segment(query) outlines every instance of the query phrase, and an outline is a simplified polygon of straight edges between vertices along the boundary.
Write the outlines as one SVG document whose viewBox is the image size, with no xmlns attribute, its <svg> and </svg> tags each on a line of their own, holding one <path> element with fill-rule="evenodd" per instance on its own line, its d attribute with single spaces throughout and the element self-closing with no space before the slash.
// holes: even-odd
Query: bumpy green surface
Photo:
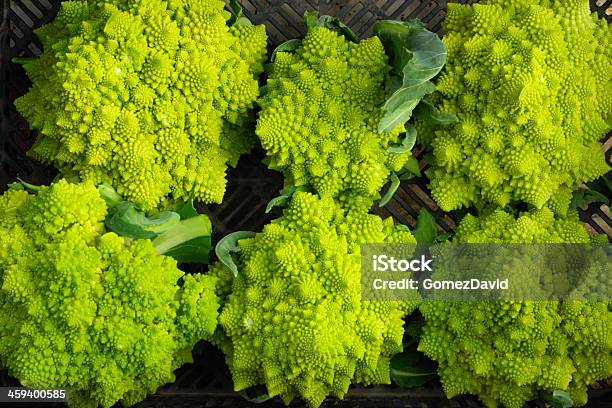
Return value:
<svg viewBox="0 0 612 408">
<path fill-rule="evenodd" d="M 263 70 L 262 62 L 266 57 L 266 36 L 264 26 L 235 25 L 230 29 L 225 23 L 230 14 L 223 10 L 225 2 L 216 0 L 193 1 L 133 0 L 88 0 L 63 2 L 56 20 L 36 31 L 45 48 L 44 56 L 23 64 L 34 84 L 28 94 L 16 101 L 17 108 L 40 135 L 30 152 L 33 156 L 60 168 L 65 175 L 112 185 L 122 196 L 148 210 L 158 207 L 167 195 L 175 199 L 197 198 L 207 203 L 221 203 L 226 184 L 225 173 L 227 164 L 235 165 L 240 155 L 250 149 L 253 142 L 242 128 L 259 93 L 257 77 Z"/>
<path fill-rule="evenodd" d="M 212 274 L 219 277 L 219 291 L 223 303 L 216 341 L 226 354 L 237 391 L 264 383 L 270 396 L 280 395 L 287 404 L 298 395 L 311 407 L 318 407 L 329 394 L 343 398 L 351 383 L 373 384 L 390 383 L 389 358 L 402 350 L 403 318 L 416 307 L 416 302 L 373 302 L 361 300 L 361 272 L 360 243 L 416 243 L 410 232 L 396 229 L 391 219 L 384 221 L 361 208 L 354 208 L 345 213 L 329 198 L 320 199 L 308 193 L 296 193 L 284 215 L 267 226 L 255 237 L 239 241 L 238 276 L 234 277 L 222 263 L 213 266 Z"/>
<path fill-rule="evenodd" d="M 126 407 L 140 401 L 164 384 L 174 381 L 174 370 L 191 360 L 191 350 L 197 341 L 209 337 L 215 329 L 219 299 L 214 295 L 215 277 L 186 275 L 182 287 L 176 285 L 183 275 L 172 258 L 158 255 L 150 240 L 135 240 L 128 244 L 114 233 L 105 233 L 103 220 L 106 214 L 106 204 L 91 183 L 73 184 L 61 181 L 49 187 L 45 187 L 36 195 L 10 190 L 0 197 L 0 367 L 5 368 L 26 387 L 38 389 L 69 388 L 69 405 L 73 407 L 111 407 L 120 399 Z"/>
<path fill-rule="evenodd" d="M 448 50 L 447 65 L 437 81 L 439 109 L 456 113 L 460 120 L 458 124 L 434 130 L 421 123 L 418 127 L 421 142 L 433 149 L 433 167 L 430 175 L 432 195 L 441 208 L 448 211 L 473 204 L 481 205 L 487 203 L 502 207 L 512 201 L 523 201 L 540 209 L 549 199 L 561 215 L 566 210 L 572 191 L 579 183 L 595 179 L 609 170 L 599 141 L 612 127 L 612 99 L 610 95 L 612 63 L 612 30 L 606 21 L 590 15 L 588 0 L 495 0 L 480 4 L 468 5 L 450 4 L 444 24 L 445 30 L 444 42 Z"/>
<path fill-rule="evenodd" d="M 420 308 L 425 320 L 418 349 L 439 363 L 439 374 L 446 394 L 449 398 L 464 393 L 476 394 L 487 407 L 521 408 L 526 401 L 538 398 L 540 391 L 559 389 L 568 390 L 576 406 L 587 402 L 587 385 L 612 375 L 612 311 L 610 302 L 564 301 L 528 301 L 520 302 L 482 301 L 478 302 L 423 302 Z M 457 231 L 455 243 L 588 243 L 591 239 L 574 213 L 564 219 L 555 219 L 551 210 L 544 208 L 523 214 L 516 219 L 512 215 L 499 210 L 487 216 L 476 218 L 468 215 L 461 223 Z"/>
<path fill-rule="evenodd" d="M 341 197 L 357 195 L 375 199 L 392 171 L 400 171 L 411 153 L 398 154 L 388 153 L 386 148 L 399 142 L 399 135 L 405 130 L 401 125 L 393 131 L 379 134 L 377 130 L 378 123 L 382 116 L 381 108 L 385 101 L 385 85 L 390 69 L 384 47 L 376 36 L 355 44 L 328 28 L 318 27 L 310 29 L 296 53 L 277 52 L 265 93 L 259 102 L 262 108 L 257 124 L 256 132 L 267 154 L 270 168 L 283 171 L 288 185 L 305 185 L 311 187 L 322 196 Z"/>
</svg>

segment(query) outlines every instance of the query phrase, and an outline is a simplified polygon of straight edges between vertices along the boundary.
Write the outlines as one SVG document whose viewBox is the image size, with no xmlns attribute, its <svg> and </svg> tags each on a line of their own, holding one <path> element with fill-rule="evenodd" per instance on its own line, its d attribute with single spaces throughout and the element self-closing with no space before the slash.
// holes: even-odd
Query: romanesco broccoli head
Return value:
<svg viewBox="0 0 612 408">
<path fill-rule="evenodd" d="M 295 53 L 278 52 L 273 63 L 265 94 L 260 100 L 261 110 L 257 123 L 256 133 L 268 155 L 269 166 L 284 173 L 287 184 L 312 187 L 319 195 L 337 198 L 340 194 L 370 197 L 374 199 L 393 171 L 399 171 L 409 158 L 410 153 L 389 153 L 387 149 L 398 142 L 405 127 L 399 126 L 391 132 L 378 133 L 378 123 L 383 115 L 382 107 L 385 103 L 386 91 L 385 86 L 390 70 L 384 47 L 377 36 L 353 44 L 334 31 L 323 27 L 311 28 Z"/>
<path fill-rule="evenodd" d="M 249 110 L 258 96 L 258 79 L 266 53 L 266 27 L 237 24 L 230 28 L 225 24 L 230 15 L 224 9 L 224 2 L 216 0 L 195 1 L 136 0 L 122 1 L 79 0 L 62 3 L 57 19 L 36 31 L 46 50 L 41 58 L 25 62 L 24 66 L 33 83 L 29 92 L 14 103 L 38 134 L 38 138 L 30 153 L 37 158 L 55 165 L 68 177 L 112 185 L 123 197 L 147 211 L 159 207 L 166 197 L 177 199 L 197 198 L 207 203 L 220 203 L 225 190 L 225 173 L 227 164 L 236 165 L 239 155 L 251 149 L 253 142 L 245 129 Z"/>
<path fill-rule="evenodd" d="M 559 1 L 519 0 L 508 1 L 494 0 L 481 4 L 467 5 L 449 4 L 446 20 L 444 42 L 448 50 L 447 64 L 437 83 L 439 109 L 455 113 L 461 121 L 453 125 L 433 129 L 423 122 L 417 124 L 420 141 L 433 150 L 433 167 L 430 173 L 432 196 L 445 211 L 477 203 L 488 203 L 501 207 L 513 201 L 521 201 L 541 209 L 545 204 L 563 216 L 567 210 L 572 190 L 580 183 L 592 180 L 609 171 L 599 140 L 612 128 L 612 99 L 609 95 L 611 81 L 608 73 L 612 71 L 612 27 L 590 15 L 588 0 Z"/>
<path fill-rule="evenodd" d="M 435 301 L 423 302 L 419 308 L 425 319 L 418 349 L 439 364 L 438 373 L 448 398 L 465 393 L 476 394 L 487 407 L 521 408 L 525 402 L 539 397 L 539 392 L 558 389 L 568 390 L 576 407 L 587 403 L 587 386 L 612 375 L 612 316 L 611 303 L 580 300 L 544 301 L 471 301 L 455 302 Z M 458 226 L 455 242 L 464 244 L 497 243 L 532 244 L 545 243 L 589 243 L 591 239 L 575 213 L 565 218 L 555 217 L 552 211 L 545 207 L 522 214 L 517 218 L 501 210 L 480 217 L 466 216 Z"/>
<path fill-rule="evenodd" d="M 159 255 L 150 240 L 127 240 L 105 229 L 106 204 L 92 183 L 72 184 L 62 180 L 31 195 L 26 191 L 9 190 L 0 197 L 0 367 L 4 367 L 26 387 L 42 389 L 69 387 L 68 403 L 74 407 L 112 407 L 118 400 L 128 406 L 140 401 L 160 386 L 174 380 L 174 370 L 191 360 L 191 350 L 197 341 L 207 338 L 215 331 L 219 300 L 214 292 L 217 278 L 200 275 L 184 276 L 172 258 Z"/>
<path fill-rule="evenodd" d="M 351 383 L 376 384 L 390 382 L 390 357 L 402 350 L 403 318 L 416 307 L 416 302 L 374 302 L 361 299 L 360 271 L 361 265 L 359 243 L 416 243 L 410 232 L 396 229 L 391 219 L 385 221 L 364 211 L 343 211 L 328 197 L 320 199 L 315 194 L 297 192 L 281 218 L 274 221 L 253 238 L 239 240 L 238 274 L 235 278 L 225 266 L 217 264 L 212 267 L 212 274 L 220 278 L 218 288 L 223 303 L 216 341 L 226 354 L 237 391 L 264 383 L 270 396 L 280 396 L 287 404 L 297 396 L 301 397 L 309 407 L 318 407 L 329 394 L 342 398 Z"/>
</svg>

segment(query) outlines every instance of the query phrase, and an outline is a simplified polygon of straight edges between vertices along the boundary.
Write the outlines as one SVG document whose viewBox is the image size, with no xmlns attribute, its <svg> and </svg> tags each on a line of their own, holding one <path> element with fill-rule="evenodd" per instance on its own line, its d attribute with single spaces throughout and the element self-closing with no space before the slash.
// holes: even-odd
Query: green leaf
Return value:
<svg viewBox="0 0 612 408">
<path fill-rule="evenodd" d="M 317 11 L 305 11 L 304 16 L 304 21 L 307 28 L 309 30 L 318 26 L 319 12 Z"/>
<path fill-rule="evenodd" d="M 426 163 L 430 165 L 434 165 L 436 161 L 435 157 L 433 153 L 434 152 L 427 152 L 423 157 L 423 159 Z"/>
<path fill-rule="evenodd" d="M 240 3 L 236 0 L 230 0 L 230 7 L 232 14 L 228 20 L 227 23 L 228 26 L 231 27 L 235 25 L 253 25 L 248 18 L 244 17 L 243 9 Z"/>
<path fill-rule="evenodd" d="M 279 52 L 293 52 L 299 48 L 303 40 L 299 39 L 291 39 L 289 40 L 284 42 L 277 46 L 272 53 L 271 58 L 271 62 L 275 62 L 276 54 Z"/>
<path fill-rule="evenodd" d="M 254 237 L 257 233 L 249 231 L 236 231 L 225 236 L 219 241 L 215 248 L 215 253 L 218 259 L 236 276 L 238 275 L 238 269 L 231 255 L 232 252 L 240 252 L 240 248 L 238 245 L 238 241 L 245 239 Z"/>
<path fill-rule="evenodd" d="M 200 214 L 185 219 L 160 234 L 152 241 L 159 254 L 172 257 L 180 263 L 185 262 L 191 262 L 208 264 L 209 260 L 209 255 L 212 245 L 211 239 L 212 229 L 212 225 L 209 219 L 206 215 Z"/>
<path fill-rule="evenodd" d="M 286 207 L 290 201 L 294 193 L 298 191 L 311 191 L 307 186 L 291 186 L 283 189 L 279 192 L 280 195 L 270 200 L 270 201 L 267 205 L 265 212 L 266 214 L 270 212 L 275 206 L 282 207 Z"/>
<path fill-rule="evenodd" d="M 258 386 L 254 386 L 249 388 L 245 390 L 240 391 L 239 393 L 243 398 L 252 403 L 259 404 L 264 403 L 272 398 L 268 395 L 266 387 L 260 385 Z"/>
<path fill-rule="evenodd" d="M 228 18 L 227 24 L 229 27 L 233 26 L 236 22 L 238 18 L 242 17 L 243 13 L 242 7 L 237 0 L 231 0 L 229 5 L 232 12 L 232 13 L 229 19 Z"/>
<path fill-rule="evenodd" d="M 290 195 L 281 195 L 274 198 L 269 201 L 266 207 L 265 213 L 268 214 L 275 207 L 286 207 L 290 200 Z"/>
<path fill-rule="evenodd" d="M 441 234 L 435 237 L 433 242 L 436 243 L 444 243 L 449 241 L 453 234 L 451 233 L 443 233 L 445 234 Z"/>
<path fill-rule="evenodd" d="M 390 370 L 391 379 L 399 386 L 405 388 L 412 388 L 421 386 L 435 378 L 437 369 L 436 364 L 421 353 L 415 350 L 408 350 L 391 357 Z"/>
<path fill-rule="evenodd" d="M 609 198 L 612 197 L 612 182 L 607 175 L 604 175 L 591 182 L 586 183 L 586 186 L 590 189 L 598 192 Z"/>
<path fill-rule="evenodd" d="M 570 204 L 570 208 L 579 208 L 586 211 L 590 203 L 601 203 L 609 205 L 610 201 L 609 197 L 597 191 L 590 189 L 586 188 L 586 189 L 581 188 L 576 190 L 572 193 L 572 198 Z"/>
<path fill-rule="evenodd" d="M 457 123 L 459 120 L 457 116 L 449 112 L 442 112 L 437 108 L 433 104 L 430 99 L 426 96 L 417 107 L 414 112 L 414 117 L 432 125 L 441 125 L 443 126 L 455 123 Z"/>
<path fill-rule="evenodd" d="M 422 208 L 419 212 L 417 219 L 416 227 L 413 232 L 413 234 L 419 244 L 433 243 L 438 234 L 437 229 L 436 221 L 432 214 L 427 211 L 426 209 Z"/>
<path fill-rule="evenodd" d="M 25 190 L 31 193 L 37 193 L 41 190 L 41 186 L 37 186 L 26 182 L 18 177 L 18 181 L 13 183 L 8 184 L 8 188 L 12 190 Z"/>
<path fill-rule="evenodd" d="M 193 204 L 193 200 L 177 204 L 176 211 L 163 211 L 147 217 L 134 203 L 123 201 L 116 202 L 120 198 L 113 189 L 108 186 L 102 185 L 97 189 L 107 202 L 109 209 L 105 222 L 108 230 L 114 232 L 123 237 L 134 239 L 151 239 L 159 255 L 172 256 L 178 263 L 187 262 L 208 263 L 211 246 L 212 224 L 207 216 L 198 213 Z"/>
<path fill-rule="evenodd" d="M 383 107 L 385 113 L 379 122 L 378 127 L 379 133 L 387 132 L 391 131 L 403 123 L 409 120 L 413 111 L 425 95 L 435 91 L 435 86 L 430 82 L 424 82 L 420 84 L 412 86 L 403 86 L 398 90 L 392 94 Z"/>
<path fill-rule="evenodd" d="M 144 238 L 149 239 L 154 238 L 159 234 L 174 226 L 180 222 L 180 218 L 179 214 L 169 211 L 161 212 L 148 217 L 131 202 L 123 201 L 109 209 L 106 219 L 106 225 L 109 230 L 116 233 L 121 236 L 136 239 Z"/>
<path fill-rule="evenodd" d="M 28 63 L 32 62 L 36 60 L 36 58 L 26 57 L 13 57 L 11 61 L 12 63 L 20 65 L 24 65 Z"/>
<path fill-rule="evenodd" d="M 407 226 L 403 224 L 396 224 L 395 227 L 396 230 L 401 231 L 407 232 L 411 232 L 411 231 L 408 226 Z"/>
<path fill-rule="evenodd" d="M 379 133 L 390 131 L 403 122 L 407 121 L 422 98 L 435 90 L 435 86 L 429 81 L 437 75 L 445 64 L 447 51 L 439 37 L 425 28 L 424 24 L 417 20 L 405 22 L 384 20 L 374 23 L 374 32 L 381 40 L 392 57 L 392 74 L 403 79 L 400 89 L 393 89 L 393 93 L 387 101 L 383 108 L 385 113 L 379 124 Z"/>
<path fill-rule="evenodd" d="M 394 154 L 401 154 L 406 153 L 411 151 L 414 146 L 416 142 L 417 132 L 415 127 L 407 123 L 405 126 L 406 131 L 402 140 L 401 144 L 398 146 L 392 146 L 387 149 L 387 152 Z"/>
<path fill-rule="evenodd" d="M 114 188 L 106 184 L 100 184 L 97 188 L 98 192 L 103 199 L 106 203 L 108 210 L 114 207 L 123 201 L 122 197 L 118 194 Z"/>
<path fill-rule="evenodd" d="M 316 27 L 323 27 L 337 32 L 348 40 L 357 43 L 361 40 L 348 26 L 341 22 L 339 18 L 327 15 L 320 16 L 317 11 L 311 11 L 313 12 L 306 11 L 304 15 L 304 20 L 308 30 L 310 30 Z"/>
<path fill-rule="evenodd" d="M 413 156 L 411 156 L 408 160 L 404 166 L 404 169 L 410 174 L 419 177 L 421 177 L 422 173 L 421 174 L 419 162 L 417 158 Z"/>
<path fill-rule="evenodd" d="M 25 188 L 22 183 L 16 182 L 11 183 L 7 184 L 8 189 L 11 190 L 18 191 L 25 190 Z"/>
<path fill-rule="evenodd" d="M 549 390 L 541 392 L 541 396 L 545 401 L 549 403 L 555 408 L 569 408 L 573 407 L 573 402 L 570 395 L 567 391 L 563 390 L 555 389 L 557 390 Z"/>
<path fill-rule="evenodd" d="M 399 187 L 400 185 L 400 181 L 396 173 L 391 173 L 391 183 L 388 189 L 385 194 L 381 199 L 379 202 L 379 206 L 382 207 L 386 205 L 391 199 Z"/>
<path fill-rule="evenodd" d="M 194 205 L 194 201 L 192 198 L 191 200 L 179 202 L 175 207 L 175 212 L 179 214 L 181 220 L 192 218 L 201 215 L 197 211 Z"/>
<path fill-rule="evenodd" d="M 324 15 L 319 18 L 319 25 L 335 31 L 344 36 L 348 40 L 352 42 L 357 43 L 360 41 L 359 37 L 346 25 L 337 17 L 333 17 L 328 15 Z"/>
</svg>

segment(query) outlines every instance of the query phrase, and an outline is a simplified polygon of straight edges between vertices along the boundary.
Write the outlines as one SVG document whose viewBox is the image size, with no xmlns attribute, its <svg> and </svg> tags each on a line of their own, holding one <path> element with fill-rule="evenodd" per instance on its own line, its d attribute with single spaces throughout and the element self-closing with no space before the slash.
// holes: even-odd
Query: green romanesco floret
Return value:
<svg viewBox="0 0 612 408">
<path fill-rule="evenodd" d="M 278 52 L 273 63 L 265 94 L 259 101 L 262 108 L 258 119 L 256 132 L 267 154 L 270 168 L 283 171 L 288 185 L 312 187 L 320 196 L 357 195 L 375 199 L 392 172 L 400 170 L 409 158 L 410 152 L 396 154 L 386 151 L 390 146 L 398 143 L 405 127 L 399 126 L 391 132 L 378 133 L 378 124 L 383 114 L 382 108 L 386 97 L 385 84 L 391 70 L 385 48 L 377 36 L 355 43 L 349 41 L 334 31 L 323 27 L 310 28 L 300 47 L 294 53 Z"/>
<path fill-rule="evenodd" d="M 33 83 L 29 92 L 14 104 L 39 135 L 29 154 L 54 165 L 67 177 L 112 185 L 122 196 L 148 211 L 159 207 L 166 197 L 181 199 L 197 198 L 207 203 L 221 203 L 226 184 L 225 175 L 227 164 L 235 165 L 240 155 L 250 150 L 255 141 L 246 129 L 252 107 L 259 93 L 258 79 L 266 53 L 266 28 L 241 23 L 230 28 L 225 24 L 230 14 L 224 10 L 224 2 L 217 0 L 192 1 L 140 0 L 83 0 L 63 2 L 55 21 L 36 30 L 46 50 L 41 58 L 25 61 L 24 66 Z"/>
<path fill-rule="evenodd" d="M 216 328 L 219 300 L 215 294 L 216 278 L 202 275 L 184 275 L 172 258 L 160 255 L 150 240 L 127 240 L 105 229 L 106 204 L 92 183 L 72 184 L 62 180 L 33 194 L 20 190 L 9 190 L 0 197 L 0 367 L 5 368 L 26 387 L 37 389 L 69 388 L 68 403 L 71 407 L 85 408 L 110 407 L 120 400 L 126 406 L 133 405 L 156 391 L 158 387 L 174 380 L 174 370 L 191 360 L 191 350 L 197 341 L 210 337 Z"/>
<path fill-rule="evenodd" d="M 423 302 L 419 308 L 425 320 L 418 349 L 439 364 L 438 373 L 448 398 L 465 393 L 476 394 L 487 407 L 521 408 L 526 401 L 538 398 L 540 391 L 568 390 L 576 407 L 587 403 L 587 386 L 612 375 L 612 310 L 610 301 L 567 300 L 557 301 L 545 300 L 501 301 L 473 301 L 453 302 L 437 301 Z M 552 211 L 545 207 L 522 214 L 517 218 L 501 209 L 482 217 L 466 216 L 459 225 L 454 242 L 463 244 L 506 243 L 522 244 L 555 243 L 587 244 L 592 240 L 574 212 L 564 218 L 556 217 Z"/>
<path fill-rule="evenodd" d="M 310 193 L 297 192 L 283 216 L 269 224 L 253 238 L 239 240 L 238 273 L 236 277 L 222 264 L 213 265 L 211 274 L 219 278 L 219 294 L 222 298 L 219 329 L 215 341 L 226 354 L 237 391 L 261 384 L 266 385 L 269 396 L 279 396 L 288 404 L 296 397 L 301 397 L 308 407 L 318 407 L 329 394 L 342 399 L 351 383 L 378 384 L 390 382 L 390 357 L 402 350 L 403 318 L 416 307 L 417 301 L 366 301 L 361 298 L 360 272 L 361 264 L 359 243 L 416 243 L 410 232 L 397 229 L 391 219 L 383 220 L 367 213 L 364 206 L 343 210 L 328 197 L 321 199 Z"/>
<path fill-rule="evenodd" d="M 567 210 L 572 190 L 580 183 L 592 180 L 609 171 L 600 141 L 612 127 L 612 99 L 610 95 L 612 63 L 612 28 L 604 21 L 590 15 L 588 0 L 492 0 L 482 4 L 467 5 L 449 4 L 445 25 L 444 42 L 449 52 L 445 69 L 438 79 L 436 99 L 441 110 L 455 113 L 460 120 L 457 124 L 434 129 L 421 122 L 417 124 L 420 141 L 433 150 L 433 167 L 430 174 L 432 196 L 442 208 L 447 211 L 474 204 L 488 203 L 502 207 L 513 201 L 522 201 L 540 209 L 546 204 L 561 215 Z"/>
</svg>

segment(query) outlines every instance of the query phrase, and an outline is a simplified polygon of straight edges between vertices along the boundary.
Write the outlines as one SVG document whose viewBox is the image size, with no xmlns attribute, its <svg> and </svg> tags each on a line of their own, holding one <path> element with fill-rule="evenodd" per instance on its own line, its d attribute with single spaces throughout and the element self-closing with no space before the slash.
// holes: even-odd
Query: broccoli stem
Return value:
<svg viewBox="0 0 612 408">
<path fill-rule="evenodd" d="M 208 237 L 212 234 L 212 226 L 210 221 L 207 216 L 203 215 L 194 217 L 183 220 L 182 221 L 165 231 L 151 241 L 157 250 L 158 254 L 162 255 L 167 253 L 182 244 L 197 238 Z"/>
</svg>

